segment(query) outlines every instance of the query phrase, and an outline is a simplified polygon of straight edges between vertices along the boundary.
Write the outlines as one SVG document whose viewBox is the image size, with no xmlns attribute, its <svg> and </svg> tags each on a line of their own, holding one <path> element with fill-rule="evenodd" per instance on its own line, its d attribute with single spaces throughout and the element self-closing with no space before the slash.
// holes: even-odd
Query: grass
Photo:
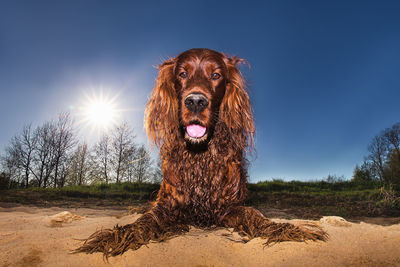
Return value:
<svg viewBox="0 0 400 267">
<path fill-rule="evenodd" d="M 62 195 L 70 197 L 89 198 L 113 198 L 118 197 L 124 199 L 129 198 L 137 200 L 150 199 L 154 197 L 159 189 L 159 185 L 155 184 L 145 183 L 118 183 L 108 184 L 102 183 L 94 185 L 71 186 L 67 186 L 62 188 L 36 188 L 34 187 L 26 189 L 25 190 L 51 195 Z"/>
<path fill-rule="evenodd" d="M 335 215 L 344 217 L 375 216 L 400 216 L 400 194 L 392 189 L 382 190 L 381 185 L 375 182 L 360 184 L 349 181 L 342 181 L 334 183 L 328 183 L 323 181 L 309 182 L 294 181 L 286 182 L 278 180 L 247 184 L 248 196 L 245 204 L 258 207 L 266 214 L 272 209 L 284 210 L 289 213 L 301 218 L 312 218 L 324 215 Z M 89 207 L 98 206 L 117 206 L 124 207 L 141 204 L 155 199 L 160 185 L 147 183 L 129 183 L 109 184 L 99 183 L 101 184 L 78 186 L 69 186 L 61 188 L 37 188 L 2 190 L 0 196 L 0 202 L 15 202 L 23 204 L 31 204 L 43 206 L 55 205 L 60 206 L 85 206 Z"/>
<path fill-rule="evenodd" d="M 300 181 L 293 181 L 287 182 L 280 180 L 275 180 L 269 181 L 260 182 L 253 184 L 248 184 L 249 191 L 258 192 L 292 192 L 315 193 L 320 193 L 343 192 L 350 192 L 370 190 L 376 190 L 381 187 L 379 182 L 360 183 L 356 183 L 352 181 L 341 181 L 333 183 L 329 183 L 325 181 L 304 182 Z"/>
<path fill-rule="evenodd" d="M 41 206 L 85 206 L 89 207 L 98 206 L 123 206 L 136 205 L 139 203 L 144 203 L 156 197 L 160 185 L 145 183 L 131 183 L 107 184 L 103 184 L 76 186 L 68 186 L 61 188 L 37 188 L 33 187 L 26 189 L 18 189 L 2 190 L 0 196 L 0 202 L 8 202 L 24 204 L 31 204 Z"/>
</svg>

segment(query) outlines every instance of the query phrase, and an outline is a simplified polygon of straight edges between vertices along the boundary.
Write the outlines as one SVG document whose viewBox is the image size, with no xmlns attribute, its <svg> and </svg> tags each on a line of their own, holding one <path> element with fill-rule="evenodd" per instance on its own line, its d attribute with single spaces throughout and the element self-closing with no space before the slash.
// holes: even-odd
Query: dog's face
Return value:
<svg viewBox="0 0 400 267">
<path fill-rule="evenodd" d="M 218 120 L 219 111 L 222 100 L 225 94 L 227 82 L 227 67 L 222 54 L 215 51 L 199 49 L 192 49 L 181 54 L 176 58 L 176 62 L 174 68 L 174 86 L 178 97 L 179 113 L 179 125 L 181 134 L 187 143 L 193 146 L 203 146 L 212 138 L 215 124 Z"/>
<path fill-rule="evenodd" d="M 175 58 L 170 58 L 160 65 L 157 80 L 150 99 L 147 104 L 145 114 L 145 128 L 150 139 L 157 145 L 167 144 L 171 146 L 175 146 L 177 137 L 184 139 L 189 149 L 200 151 L 207 148 L 207 144 L 216 136 L 215 129 L 218 122 L 226 125 L 225 130 L 234 138 L 236 143 L 244 148 L 248 145 L 247 141 L 251 140 L 254 132 L 254 124 L 250 101 L 244 86 L 243 79 L 238 67 L 244 60 L 236 57 L 229 57 L 219 52 L 208 49 L 191 49 L 182 53 Z"/>
</svg>

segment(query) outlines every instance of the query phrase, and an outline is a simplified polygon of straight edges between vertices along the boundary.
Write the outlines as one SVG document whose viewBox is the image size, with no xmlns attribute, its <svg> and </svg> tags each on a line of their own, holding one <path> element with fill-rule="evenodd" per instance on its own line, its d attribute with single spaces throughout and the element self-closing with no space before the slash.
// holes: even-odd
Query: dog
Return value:
<svg viewBox="0 0 400 267">
<path fill-rule="evenodd" d="M 207 228 L 214 226 L 232 228 L 248 238 L 260 237 L 266 239 L 266 244 L 284 241 L 327 240 L 327 234 L 319 227 L 313 224 L 294 225 L 287 223 L 276 223 L 269 220 L 254 208 L 244 206 L 246 194 L 247 170 L 248 162 L 245 156 L 254 148 L 253 139 L 255 128 L 251 104 L 239 66 L 246 61 L 235 56 L 231 57 L 211 49 L 190 49 L 173 58 L 168 59 L 160 65 L 157 80 L 145 111 L 145 128 L 150 140 L 160 148 L 163 178 L 157 198 L 151 209 L 131 224 L 98 231 L 88 238 L 77 251 L 91 253 L 99 251 L 107 257 L 121 254 L 130 249 L 137 249 L 151 240 L 161 241 L 188 231 L 190 225 Z"/>
</svg>

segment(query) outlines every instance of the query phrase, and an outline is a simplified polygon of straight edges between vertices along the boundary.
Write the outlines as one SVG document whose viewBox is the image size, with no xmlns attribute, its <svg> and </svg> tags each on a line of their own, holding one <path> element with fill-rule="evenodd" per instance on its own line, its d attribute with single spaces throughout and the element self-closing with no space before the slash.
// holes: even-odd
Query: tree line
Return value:
<svg viewBox="0 0 400 267">
<path fill-rule="evenodd" d="M 12 138 L 0 157 L 0 187 L 6 188 L 19 187 L 61 187 L 73 185 L 83 185 L 97 183 L 148 182 L 160 183 L 161 179 L 160 164 L 154 164 L 147 150 L 143 144 L 136 144 L 133 130 L 126 122 L 116 125 L 106 133 L 104 133 L 94 145 L 90 146 L 85 142 L 78 140 L 77 133 L 72 119 L 69 113 L 60 113 L 56 119 L 44 123 L 36 127 L 31 124 L 24 126 L 21 131 Z"/>
<path fill-rule="evenodd" d="M 384 185 L 392 186 L 398 190 L 400 187 L 400 123 L 396 123 L 391 127 L 385 129 L 375 136 L 373 138 L 368 146 L 368 154 L 364 159 L 363 163 L 359 166 L 357 165 L 354 170 L 353 180 L 359 182 L 379 181 Z"/>
<path fill-rule="evenodd" d="M 106 133 L 102 135 L 96 143 L 90 146 L 85 142 L 78 140 L 77 133 L 72 119 L 69 113 L 60 113 L 56 119 L 44 123 L 36 127 L 31 124 L 25 125 L 10 141 L 0 156 L 0 188 L 26 187 L 61 187 L 73 185 L 83 185 L 99 183 L 146 182 L 160 183 L 162 178 L 160 163 L 154 163 L 144 145 L 136 143 L 133 129 L 126 122 L 116 125 Z M 396 189 L 400 189 L 400 122 L 388 127 L 373 137 L 368 147 L 368 153 L 361 165 L 356 165 L 352 180 L 358 183 L 379 182 L 383 185 L 392 186 Z"/>
</svg>

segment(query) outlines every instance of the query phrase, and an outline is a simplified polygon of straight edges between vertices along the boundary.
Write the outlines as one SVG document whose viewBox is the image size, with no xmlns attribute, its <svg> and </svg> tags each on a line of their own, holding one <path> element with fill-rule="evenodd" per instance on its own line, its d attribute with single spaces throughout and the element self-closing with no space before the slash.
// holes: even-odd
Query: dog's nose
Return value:
<svg viewBox="0 0 400 267">
<path fill-rule="evenodd" d="M 198 113 L 202 111 L 207 107 L 209 102 L 206 96 L 200 93 L 193 93 L 191 94 L 190 94 L 186 97 L 184 102 L 186 107 L 191 111 L 195 113 Z"/>
</svg>

